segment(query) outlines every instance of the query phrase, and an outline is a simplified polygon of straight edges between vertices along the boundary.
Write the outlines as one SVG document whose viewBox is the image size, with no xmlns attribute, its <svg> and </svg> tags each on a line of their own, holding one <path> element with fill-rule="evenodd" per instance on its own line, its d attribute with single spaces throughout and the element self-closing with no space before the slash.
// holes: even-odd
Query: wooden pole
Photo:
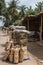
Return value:
<svg viewBox="0 0 43 65">
<path fill-rule="evenodd" d="M 28 27 L 28 31 L 29 29 L 29 18 L 27 23 Z"/>
<path fill-rule="evenodd" d="M 41 16 L 41 21 L 40 32 L 40 41 L 42 41 L 42 14 Z"/>
</svg>

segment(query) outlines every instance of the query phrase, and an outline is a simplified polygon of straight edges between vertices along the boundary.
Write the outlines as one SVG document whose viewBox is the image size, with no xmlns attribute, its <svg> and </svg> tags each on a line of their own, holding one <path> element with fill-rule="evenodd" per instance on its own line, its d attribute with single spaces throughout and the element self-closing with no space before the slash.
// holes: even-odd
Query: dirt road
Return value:
<svg viewBox="0 0 43 65">
<path fill-rule="evenodd" d="M 8 36 L 5 35 L 2 31 L 0 31 L 0 65 L 15 65 L 15 64 L 12 64 L 8 62 L 2 61 L 2 57 L 3 57 L 5 51 L 4 49 L 5 49 L 5 43 L 6 43 Z M 31 59 L 22 62 L 23 62 L 16 65 L 43 65 L 42 63 L 40 64 L 39 61 L 36 56 L 32 52 L 30 52 L 30 50 L 32 50 L 32 49 L 30 49 L 30 47 L 29 48 L 30 49 L 28 53 L 29 53 L 29 58 Z M 36 53 L 37 53 L 37 50 Z M 28 46 L 29 46 L 30 44 Z M 32 46 L 31 46 L 32 47 Z M 34 51 L 33 52 L 34 52 Z"/>
</svg>

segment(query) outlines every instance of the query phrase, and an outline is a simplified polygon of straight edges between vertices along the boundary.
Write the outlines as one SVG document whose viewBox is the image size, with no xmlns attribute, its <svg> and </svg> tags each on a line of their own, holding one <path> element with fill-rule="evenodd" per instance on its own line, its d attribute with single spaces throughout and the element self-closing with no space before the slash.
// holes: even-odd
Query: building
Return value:
<svg viewBox="0 0 43 65">
<path fill-rule="evenodd" d="M 43 32 L 43 13 L 42 12 L 38 13 L 40 14 L 34 15 L 25 16 L 22 22 L 22 25 L 27 27 L 25 28 L 30 31 L 34 31 L 39 32 L 40 38 L 40 42 L 42 40 Z"/>
</svg>

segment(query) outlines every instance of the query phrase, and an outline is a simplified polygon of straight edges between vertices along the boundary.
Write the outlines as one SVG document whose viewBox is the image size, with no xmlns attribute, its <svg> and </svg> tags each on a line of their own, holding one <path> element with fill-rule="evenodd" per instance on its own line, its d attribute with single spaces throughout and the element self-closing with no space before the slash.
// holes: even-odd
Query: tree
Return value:
<svg viewBox="0 0 43 65">
<path fill-rule="evenodd" d="M 36 6 L 35 10 L 39 12 L 41 12 L 43 8 L 43 0 L 42 2 L 38 2 L 36 5 Z"/>
<path fill-rule="evenodd" d="M 20 6 L 19 7 L 19 11 L 20 9 L 19 15 L 20 17 L 24 17 L 25 15 L 25 11 L 27 7 L 24 5 Z"/>
<path fill-rule="evenodd" d="M 26 15 L 35 15 L 36 13 L 36 11 L 32 9 L 32 6 L 30 6 L 26 12 Z"/>
<path fill-rule="evenodd" d="M 9 15 L 11 16 L 12 20 L 11 21 L 15 22 L 15 21 L 18 17 L 17 5 L 18 1 L 19 0 L 12 0 L 9 5 L 8 12 L 9 10 Z"/>
<path fill-rule="evenodd" d="M 0 0 L 0 15 L 3 15 L 5 13 L 6 3 L 5 5 L 5 0 Z"/>
<path fill-rule="evenodd" d="M 6 26 L 12 25 L 15 22 L 15 20 L 17 20 L 18 19 L 17 3 L 18 1 L 15 0 L 12 0 L 10 3 L 8 3 L 9 4 L 9 7 L 7 8 L 7 11 L 6 10 L 5 17 L 6 17 L 6 21 L 5 24 Z M 6 24 L 7 24 L 7 25 Z"/>
</svg>

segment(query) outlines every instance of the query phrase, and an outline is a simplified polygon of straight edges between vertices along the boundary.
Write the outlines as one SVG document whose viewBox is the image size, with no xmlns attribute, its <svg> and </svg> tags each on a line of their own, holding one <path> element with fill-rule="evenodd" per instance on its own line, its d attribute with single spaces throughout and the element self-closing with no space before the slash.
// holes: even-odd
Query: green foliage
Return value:
<svg viewBox="0 0 43 65">
<path fill-rule="evenodd" d="M 0 0 L 0 15 L 4 14 L 5 12 L 6 7 L 5 0 Z"/>
<path fill-rule="evenodd" d="M 24 5 L 20 6 L 19 7 L 19 12 L 20 10 L 19 15 L 21 18 L 25 16 L 25 11 L 27 7 Z"/>
<path fill-rule="evenodd" d="M 16 26 L 17 25 L 21 25 L 21 20 L 17 20 L 12 24 Z"/>
<path fill-rule="evenodd" d="M 17 4 L 15 4 L 19 1 L 13 0 L 9 3 L 8 2 L 9 6 L 7 9 L 6 13 L 5 14 L 6 20 L 5 24 L 6 26 L 6 22 L 8 26 L 13 24 L 13 22 L 16 22 L 14 21 L 18 19 L 18 11 L 16 10 L 17 6 Z"/>
<path fill-rule="evenodd" d="M 27 11 L 26 9 L 26 15 L 35 15 L 37 12 L 31 8 L 33 7 L 31 5 L 30 7 Z"/>
<path fill-rule="evenodd" d="M 35 10 L 39 12 L 41 12 L 43 9 L 43 0 L 42 2 L 38 2 L 36 5 L 36 6 Z"/>
<path fill-rule="evenodd" d="M 34 15 L 42 11 L 43 11 L 43 0 L 42 2 L 38 2 L 36 5 L 35 10 L 34 8 L 33 10 L 31 5 L 28 9 L 25 5 L 19 6 L 17 5 L 19 1 L 20 0 L 13 0 L 9 2 L 11 3 L 8 3 L 9 7 L 7 9 L 5 2 L 5 0 L 0 0 L 0 15 L 4 15 L 6 19 L 7 20 L 3 22 L 5 22 L 5 25 L 4 26 L 8 27 L 8 26 L 13 24 L 16 25 L 20 25 L 21 23 L 21 19 L 26 15 Z M 18 12 L 18 10 L 19 10 L 19 11 Z"/>
</svg>

